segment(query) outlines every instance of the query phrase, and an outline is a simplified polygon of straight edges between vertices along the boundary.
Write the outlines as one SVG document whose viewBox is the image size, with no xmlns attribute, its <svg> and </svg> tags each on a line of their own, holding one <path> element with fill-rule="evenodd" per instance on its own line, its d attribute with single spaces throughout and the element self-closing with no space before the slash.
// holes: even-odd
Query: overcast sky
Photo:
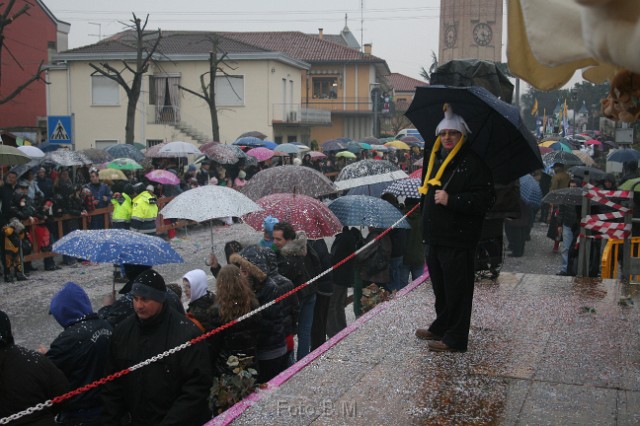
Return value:
<svg viewBox="0 0 640 426">
<path fill-rule="evenodd" d="M 295 1 L 273 0 L 242 0 L 232 1 L 210 0 L 185 0 L 181 1 L 155 0 L 43 0 L 57 18 L 71 24 L 69 39 L 70 48 L 98 42 L 99 36 L 105 37 L 124 30 L 123 22 L 130 22 L 132 11 L 142 18 L 149 14 L 149 29 L 184 30 L 243 31 L 285 31 L 296 30 L 308 33 L 316 33 L 321 26 L 326 34 L 338 34 L 344 27 L 347 13 L 349 28 L 359 42 L 372 43 L 374 55 L 386 60 L 392 72 L 398 72 L 420 80 L 420 67 L 430 67 L 432 50 L 437 54 L 438 43 L 440 0 L 299 0 Z"/>
</svg>

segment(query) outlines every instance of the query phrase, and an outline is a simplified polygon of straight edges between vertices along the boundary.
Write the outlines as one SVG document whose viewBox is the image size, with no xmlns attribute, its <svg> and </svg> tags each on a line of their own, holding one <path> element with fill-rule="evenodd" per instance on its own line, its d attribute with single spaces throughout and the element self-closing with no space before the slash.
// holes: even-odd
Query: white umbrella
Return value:
<svg viewBox="0 0 640 426">
<path fill-rule="evenodd" d="M 34 146 L 20 146 L 16 148 L 26 155 L 33 159 L 40 158 L 44 158 L 45 154 L 42 150 Z"/>
<path fill-rule="evenodd" d="M 233 189 L 214 185 L 206 185 L 186 191 L 177 196 L 164 207 L 160 213 L 165 218 L 186 219 L 198 222 L 208 221 L 213 219 L 232 216 L 239 217 L 249 213 L 262 210 L 260 206 L 243 194 Z M 211 226 L 211 241 L 213 246 L 213 230 Z"/>
<path fill-rule="evenodd" d="M 165 144 L 158 152 L 158 156 L 163 157 L 180 157 L 188 155 L 200 155 L 203 153 L 194 145 L 186 142 L 180 141 L 175 141 Z"/>
</svg>

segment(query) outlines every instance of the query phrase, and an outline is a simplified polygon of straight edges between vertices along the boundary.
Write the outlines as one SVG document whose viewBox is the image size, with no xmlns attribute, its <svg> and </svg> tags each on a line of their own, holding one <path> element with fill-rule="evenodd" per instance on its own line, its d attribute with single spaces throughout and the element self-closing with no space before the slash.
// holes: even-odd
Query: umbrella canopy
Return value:
<svg viewBox="0 0 640 426">
<path fill-rule="evenodd" d="M 264 146 L 265 148 L 272 149 L 272 150 L 276 148 L 278 144 L 272 141 L 267 140 L 263 140 Z"/>
<path fill-rule="evenodd" d="M 172 248 L 170 244 L 161 238 L 123 229 L 109 229 L 105 230 L 76 230 L 63 237 L 53 244 L 53 252 L 70 256 L 89 260 L 98 263 L 126 264 L 149 265 L 149 266 L 172 263 L 183 263 L 181 256 Z"/>
<path fill-rule="evenodd" d="M 352 188 L 363 185 L 367 185 L 375 183 L 391 181 L 408 177 L 408 175 L 391 162 L 384 160 L 361 160 L 344 167 L 336 179 L 336 187 L 340 190 Z"/>
<path fill-rule="evenodd" d="M 406 143 L 402 141 L 396 140 L 390 142 L 386 142 L 384 145 L 388 147 L 391 147 L 402 150 L 409 150 L 410 146 Z"/>
<path fill-rule="evenodd" d="M 548 146 L 554 151 L 559 151 L 572 152 L 573 148 L 570 146 L 564 143 L 558 141 Z"/>
<path fill-rule="evenodd" d="M 159 150 L 166 146 L 169 142 L 165 141 L 152 146 L 146 149 L 144 156 L 147 158 L 152 158 L 161 157 L 163 156 L 159 154 Z"/>
<path fill-rule="evenodd" d="M 254 158 L 259 162 L 265 161 L 273 157 L 275 153 L 271 150 L 263 147 L 256 147 L 258 148 L 253 148 L 246 152 L 246 155 Z"/>
<path fill-rule="evenodd" d="M 607 157 L 607 161 L 618 162 L 623 163 L 629 161 L 636 161 L 640 160 L 640 152 L 633 149 L 627 148 L 622 149 L 618 149 L 614 151 L 610 151 L 609 155 Z"/>
<path fill-rule="evenodd" d="M 209 149 L 211 146 L 218 145 L 221 143 L 217 141 L 209 141 L 199 146 L 199 151 L 200 149 L 201 153 L 205 153 L 207 149 Z"/>
<path fill-rule="evenodd" d="M 576 165 L 584 165 L 583 161 L 572 153 L 567 152 L 563 151 L 554 151 L 543 155 L 543 161 L 545 166 L 550 167 L 555 163 L 561 163 L 568 167 Z"/>
<path fill-rule="evenodd" d="M 342 225 L 332 211 L 323 203 L 311 197 L 298 194 L 285 194 L 279 193 L 269 195 L 261 198 L 255 202 L 264 210 L 257 212 L 251 213 L 243 217 L 244 221 L 255 229 L 261 232 L 264 219 L 269 215 L 291 224 L 296 231 L 304 231 L 309 239 L 315 239 L 333 236 L 341 231 Z"/>
<path fill-rule="evenodd" d="M 258 131 L 249 131 L 244 133 L 242 133 L 239 137 L 238 135 L 238 139 L 245 137 L 254 137 L 263 140 L 268 136 Z"/>
<path fill-rule="evenodd" d="M 40 149 L 34 146 L 18 146 L 17 149 L 32 159 L 41 158 L 45 156 L 45 153 Z"/>
<path fill-rule="evenodd" d="M 207 185 L 185 191 L 177 196 L 164 207 L 160 213 L 165 218 L 186 219 L 198 222 L 202 222 L 218 218 L 230 216 L 235 217 L 240 217 L 248 213 L 261 210 L 261 207 L 241 193 L 233 189 L 215 185 Z"/>
<path fill-rule="evenodd" d="M 543 203 L 556 204 L 578 205 L 582 205 L 583 193 L 583 189 L 578 187 L 569 187 L 551 191 L 544 196 L 542 200 Z"/>
<path fill-rule="evenodd" d="M 307 153 L 309 154 L 312 160 L 317 160 L 328 157 L 323 153 L 318 151 L 311 151 Z"/>
<path fill-rule="evenodd" d="M 334 156 L 339 157 L 353 159 L 357 158 L 357 157 L 353 152 L 349 151 L 342 151 L 340 152 L 339 152 Z"/>
<path fill-rule="evenodd" d="M 164 185 L 178 185 L 180 182 L 180 178 L 173 173 L 167 170 L 157 169 L 145 174 L 145 177 L 150 181 L 163 184 Z"/>
<path fill-rule="evenodd" d="M 459 87 L 430 86 L 417 88 L 415 96 L 406 114 L 422 135 L 431 135 L 435 138 L 435 129 L 443 118 L 442 105 L 446 103 L 451 105 L 454 112 L 464 118 L 470 129 L 469 142 L 470 146 L 488 165 L 496 182 L 508 182 L 537 169 L 543 168 L 541 156 L 533 136 L 524 124 L 517 107 L 501 101 L 484 88 L 475 86 L 469 87 Z M 430 151 L 430 146 L 424 152 Z"/>
<path fill-rule="evenodd" d="M 62 145 L 60 144 L 55 144 L 48 142 L 39 143 L 37 147 L 41 150 L 46 153 L 49 152 L 54 151 L 62 147 Z"/>
<path fill-rule="evenodd" d="M 107 169 L 108 168 L 120 170 L 133 170 L 142 169 L 143 167 L 134 160 L 129 158 L 118 158 L 113 160 L 106 164 Z"/>
<path fill-rule="evenodd" d="M 0 145 L 0 165 L 17 165 L 29 163 L 31 160 L 31 158 L 21 151 L 15 147 L 7 145 Z"/>
<path fill-rule="evenodd" d="M 265 145 L 264 138 L 260 138 L 252 136 L 244 136 L 246 137 L 241 137 L 237 139 L 237 140 L 233 142 L 233 145 L 241 146 L 256 147 L 264 147 Z"/>
<path fill-rule="evenodd" d="M 299 147 L 300 152 L 306 152 L 311 150 L 311 148 L 301 142 L 294 141 L 292 142 L 288 142 L 291 144 Z"/>
<path fill-rule="evenodd" d="M 211 160 L 216 162 L 220 164 L 233 164 L 237 163 L 241 159 L 248 156 L 241 150 L 239 146 L 231 145 L 221 144 L 212 146 L 206 150 L 205 155 Z"/>
<path fill-rule="evenodd" d="M 398 139 L 408 144 L 413 143 L 424 143 L 424 141 L 417 137 L 415 136 L 410 135 L 406 136 L 403 136 Z"/>
<path fill-rule="evenodd" d="M 344 143 L 340 141 L 336 140 L 328 140 L 323 143 L 321 147 L 322 151 L 326 153 L 328 152 L 335 151 L 340 151 L 345 150 L 347 145 Z"/>
<path fill-rule="evenodd" d="M 593 166 L 596 164 L 592 157 L 591 157 L 589 153 L 579 150 L 573 150 L 572 152 L 575 156 L 579 158 L 585 166 Z"/>
<path fill-rule="evenodd" d="M 107 162 L 112 160 L 114 158 L 110 154 L 103 150 L 94 148 L 85 149 L 80 151 L 79 152 L 87 158 L 94 164 L 99 164 Z"/>
<path fill-rule="evenodd" d="M 540 147 L 538 147 L 541 154 L 542 155 L 553 151 L 554 150 L 548 147 L 538 146 Z"/>
<path fill-rule="evenodd" d="M 53 151 L 46 154 L 43 161 L 47 162 L 51 162 L 66 167 L 87 165 L 93 163 L 89 159 L 79 152 L 66 149 L 58 149 L 60 150 Z"/>
<path fill-rule="evenodd" d="M 599 141 L 595 139 L 591 139 L 584 142 L 587 145 L 602 145 L 602 142 Z"/>
<path fill-rule="evenodd" d="M 347 195 L 332 201 L 328 206 L 331 211 L 338 217 L 343 226 L 365 226 L 385 229 L 391 226 L 400 219 L 402 219 L 398 226 L 400 228 L 410 228 L 408 223 L 399 210 L 390 203 L 386 201 L 376 197 L 364 195 Z"/>
<path fill-rule="evenodd" d="M 140 151 L 130 144 L 116 144 L 103 149 L 108 153 L 114 158 L 129 158 L 134 160 L 139 163 L 145 160 L 145 156 Z"/>
<path fill-rule="evenodd" d="M 17 177 L 18 178 L 19 178 L 26 173 L 26 172 L 30 170 L 34 170 L 39 167 L 41 163 L 41 159 L 34 159 L 29 162 L 24 164 L 18 165 L 15 166 L 10 169 L 11 172 L 16 173 Z"/>
<path fill-rule="evenodd" d="M 605 179 L 605 172 L 599 169 L 594 167 L 582 166 L 573 166 L 568 169 L 567 172 L 574 176 L 582 178 L 583 180 L 588 173 L 589 181 L 599 181 Z"/>
<path fill-rule="evenodd" d="M 112 180 L 110 181 L 119 180 L 124 180 L 124 181 L 128 180 L 127 176 L 120 170 L 111 168 L 105 168 L 98 171 L 99 179 L 102 180 Z"/>
<path fill-rule="evenodd" d="M 539 208 L 541 204 L 542 192 L 540 186 L 534 177 L 529 174 L 525 174 L 519 178 L 520 190 L 520 196 L 523 201 L 529 206 Z"/>
<path fill-rule="evenodd" d="M 395 195 L 397 197 L 402 196 L 408 198 L 416 199 L 420 199 L 421 195 L 418 190 L 422 183 L 420 178 L 410 178 L 396 181 L 390 184 L 383 192 L 383 194 L 388 193 Z"/>
<path fill-rule="evenodd" d="M 286 144 L 281 144 L 277 146 L 274 150 L 274 151 L 279 152 L 283 152 L 289 154 L 296 154 L 300 152 L 301 152 L 301 150 L 299 146 L 289 143 L 284 143 Z"/>
<path fill-rule="evenodd" d="M 189 155 L 200 155 L 201 151 L 195 146 L 193 144 L 181 141 L 174 141 L 166 144 L 159 149 L 156 155 L 156 157 L 168 158 L 185 157 Z"/>
<path fill-rule="evenodd" d="M 364 195 L 373 196 L 378 198 L 382 196 L 383 192 L 387 187 L 393 183 L 391 180 L 386 182 L 382 182 L 366 185 L 356 187 L 349 189 L 345 195 Z"/>
<path fill-rule="evenodd" d="M 290 193 L 301 194 L 316 198 L 328 194 L 335 193 L 336 189 L 333 183 L 322 173 L 314 169 L 307 167 L 301 167 L 289 165 L 284 166 L 268 168 L 257 173 L 250 179 L 241 192 L 253 200 L 257 200 L 265 196 L 277 193 Z"/>
<path fill-rule="evenodd" d="M 409 175 L 409 178 L 422 178 L 423 169 L 421 168 L 420 168 L 416 170 Z"/>
</svg>

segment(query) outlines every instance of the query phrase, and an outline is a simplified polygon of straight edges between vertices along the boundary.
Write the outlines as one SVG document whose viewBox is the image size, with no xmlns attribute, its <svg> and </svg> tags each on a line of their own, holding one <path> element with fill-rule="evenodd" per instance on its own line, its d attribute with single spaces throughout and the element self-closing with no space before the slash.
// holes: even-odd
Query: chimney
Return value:
<svg viewBox="0 0 640 426">
<path fill-rule="evenodd" d="M 321 39 L 322 41 L 323 37 L 323 28 L 318 28 L 319 34 L 319 39 Z"/>
<path fill-rule="evenodd" d="M 372 53 L 372 44 L 370 43 L 365 43 L 364 46 L 364 53 L 367 55 L 371 55 Z"/>
</svg>

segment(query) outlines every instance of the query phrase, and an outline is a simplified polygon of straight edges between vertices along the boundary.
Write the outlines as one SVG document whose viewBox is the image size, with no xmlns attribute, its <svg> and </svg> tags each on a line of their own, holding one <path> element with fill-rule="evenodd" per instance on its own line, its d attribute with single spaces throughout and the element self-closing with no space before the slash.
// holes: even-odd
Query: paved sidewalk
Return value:
<svg viewBox="0 0 640 426">
<path fill-rule="evenodd" d="M 430 353 L 425 342 L 414 337 L 415 328 L 427 326 L 434 317 L 432 292 L 428 281 L 387 305 L 344 339 L 279 386 L 257 393 L 256 402 L 240 415 L 233 424 L 331 425 L 430 424 L 627 425 L 640 423 L 640 362 L 639 327 L 640 287 L 624 287 L 612 280 L 602 281 L 554 276 L 503 272 L 496 282 L 486 281 L 477 284 L 469 350 L 463 354 Z"/>
</svg>

